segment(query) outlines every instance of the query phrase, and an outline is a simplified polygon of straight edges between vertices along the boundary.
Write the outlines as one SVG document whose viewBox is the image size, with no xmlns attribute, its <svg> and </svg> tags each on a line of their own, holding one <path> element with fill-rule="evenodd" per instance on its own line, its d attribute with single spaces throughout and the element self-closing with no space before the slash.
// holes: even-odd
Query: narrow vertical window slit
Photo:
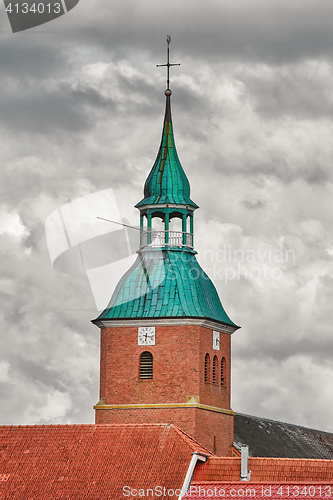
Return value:
<svg viewBox="0 0 333 500">
<path fill-rule="evenodd" d="M 225 358 L 223 357 L 221 361 L 221 385 L 225 385 Z"/>
<path fill-rule="evenodd" d="M 213 384 L 214 384 L 218 383 L 218 359 L 216 355 L 215 354 L 213 361 L 213 367 L 212 380 Z"/>
<path fill-rule="evenodd" d="M 140 379 L 153 379 L 153 356 L 149 351 L 145 351 L 141 354 L 140 359 Z"/>
<path fill-rule="evenodd" d="M 210 376 L 210 358 L 208 352 L 205 356 L 205 370 L 204 374 L 205 378 L 205 382 L 209 382 Z"/>
</svg>

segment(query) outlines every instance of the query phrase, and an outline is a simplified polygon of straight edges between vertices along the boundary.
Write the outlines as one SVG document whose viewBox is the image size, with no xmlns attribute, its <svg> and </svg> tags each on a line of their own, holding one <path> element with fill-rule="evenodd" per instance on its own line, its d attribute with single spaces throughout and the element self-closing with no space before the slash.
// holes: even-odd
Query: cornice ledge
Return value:
<svg viewBox="0 0 333 500">
<path fill-rule="evenodd" d="M 197 403 L 178 403 L 170 404 L 166 403 L 156 404 L 141 404 L 115 405 L 101 404 L 97 403 L 92 409 L 99 410 L 106 410 L 110 409 L 115 410 L 138 409 L 143 409 L 141 408 L 150 409 L 185 408 L 196 408 L 221 413 L 232 415 L 237 415 L 234 411 Z"/>
<path fill-rule="evenodd" d="M 107 327 L 118 328 L 130 326 L 169 326 L 173 325 L 177 326 L 192 325 L 196 325 L 229 334 L 233 333 L 240 327 L 225 324 L 202 318 L 180 318 L 140 318 L 118 319 L 101 319 L 93 320 L 92 323 L 102 329 Z"/>
<path fill-rule="evenodd" d="M 167 204 L 163 203 L 165 204 L 150 204 L 140 205 L 139 207 L 135 207 L 140 210 L 153 209 L 153 210 L 158 211 L 158 209 L 163 208 L 177 209 L 177 208 L 190 211 L 194 211 L 197 207 L 193 207 L 192 205 L 184 204 L 173 204 L 171 203 Z"/>
</svg>

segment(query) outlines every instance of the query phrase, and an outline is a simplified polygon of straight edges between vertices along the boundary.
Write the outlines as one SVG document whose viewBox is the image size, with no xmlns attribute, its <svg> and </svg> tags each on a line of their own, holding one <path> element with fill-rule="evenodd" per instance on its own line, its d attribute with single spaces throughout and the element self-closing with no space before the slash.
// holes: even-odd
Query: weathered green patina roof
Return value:
<svg viewBox="0 0 333 500">
<path fill-rule="evenodd" d="M 166 95 L 166 108 L 161 143 L 156 160 L 146 181 L 144 188 L 144 197 L 136 206 L 137 208 L 147 205 L 176 204 L 191 206 L 198 209 L 198 206 L 190 199 L 190 184 L 179 160 L 176 149 L 174 140 L 171 113 L 170 95 Z"/>
<path fill-rule="evenodd" d="M 237 328 L 225 312 L 221 303 L 217 292 L 212 282 L 197 262 L 194 252 L 190 251 L 180 251 L 169 249 L 151 249 L 140 252 L 137 259 L 133 266 L 128 270 L 119 282 L 107 307 L 94 322 L 105 319 L 156 318 L 177 318 L 181 317 L 204 318 L 223 323 Z"/>
</svg>

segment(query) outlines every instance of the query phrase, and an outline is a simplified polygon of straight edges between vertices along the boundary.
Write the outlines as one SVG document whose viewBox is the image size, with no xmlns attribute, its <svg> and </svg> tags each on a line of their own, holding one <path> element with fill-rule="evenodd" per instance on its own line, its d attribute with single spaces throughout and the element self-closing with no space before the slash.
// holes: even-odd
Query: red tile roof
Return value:
<svg viewBox="0 0 333 500">
<path fill-rule="evenodd" d="M 259 458 L 249 457 L 249 468 L 251 472 L 250 481 L 333 481 L 333 460 L 319 459 L 300 459 L 278 458 Z M 205 463 L 199 463 L 195 470 L 193 478 L 193 483 L 197 483 L 205 481 L 239 481 L 240 473 L 241 459 L 237 457 L 230 458 L 212 457 Z"/>
<path fill-rule="evenodd" d="M 239 482 L 233 482 L 225 483 L 221 482 L 215 483 L 203 483 L 192 485 L 182 500 L 205 500 L 208 498 L 211 500 L 228 500 L 237 498 L 263 500 L 282 500 L 296 498 L 323 500 L 323 498 L 332 498 L 333 492 L 333 483 L 297 483 L 267 483 Z"/>
<path fill-rule="evenodd" d="M 99 500 L 133 498 L 129 492 L 131 488 L 147 490 L 149 488 L 164 487 L 168 490 L 181 488 L 190 462 L 193 451 L 209 455 L 208 451 L 172 424 L 130 424 L 126 425 L 96 425 L 0 426 L 0 498 L 14 500 L 49 500 L 56 499 Z M 169 496 L 174 500 L 177 496 Z M 166 495 L 163 500 L 170 497 Z"/>
</svg>

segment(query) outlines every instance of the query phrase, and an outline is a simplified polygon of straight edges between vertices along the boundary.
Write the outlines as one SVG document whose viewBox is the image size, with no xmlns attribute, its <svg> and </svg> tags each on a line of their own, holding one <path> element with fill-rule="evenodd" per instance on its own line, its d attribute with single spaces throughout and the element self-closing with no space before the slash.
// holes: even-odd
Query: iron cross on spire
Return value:
<svg viewBox="0 0 333 500">
<path fill-rule="evenodd" d="M 167 90 L 170 90 L 169 86 L 170 82 L 170 78 L 169 71 L 170 67 L 173 66 L 180 65 L 180 63 L 170 63 L 169 60 L 169 47 L 171 40 L 171 39 L 170 35 L 167 35 L 167 63 L 158 65 L 156 66 L 159 67 L 166 66 L 167 68 Z"/>
</svg>

